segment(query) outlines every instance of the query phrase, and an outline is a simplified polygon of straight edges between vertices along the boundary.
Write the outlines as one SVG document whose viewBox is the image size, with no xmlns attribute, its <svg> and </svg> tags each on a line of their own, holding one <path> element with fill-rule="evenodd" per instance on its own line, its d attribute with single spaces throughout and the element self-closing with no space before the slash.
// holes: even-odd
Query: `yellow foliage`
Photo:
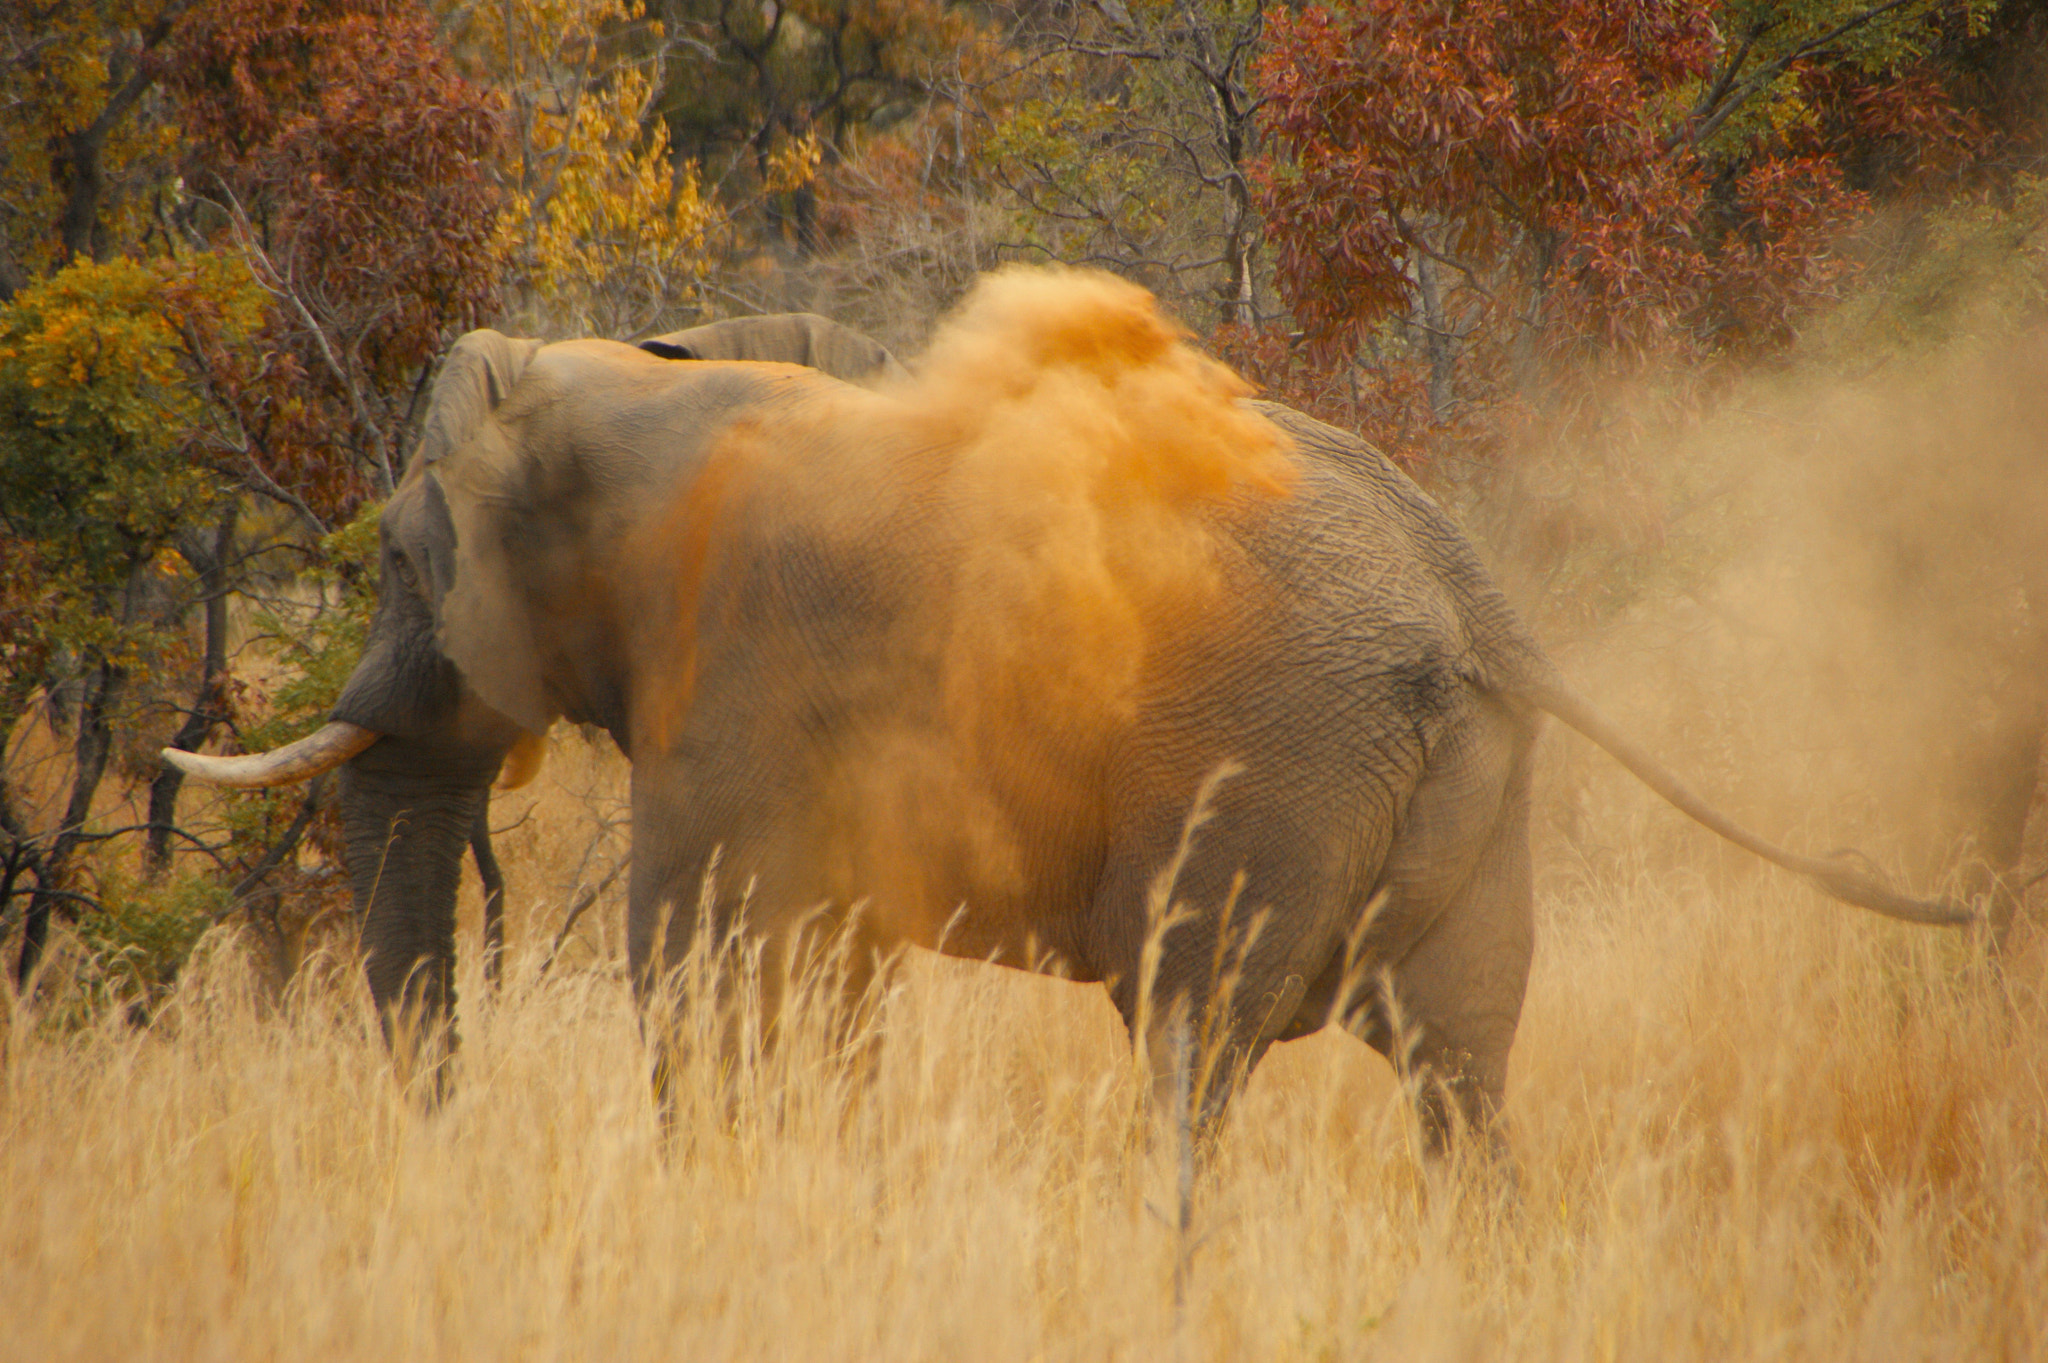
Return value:
<svg viewBox="0 0 2048 1363">
<path fill-rule="evenodd" d="M 823 147 L 815 132 L 807 132 L 802 136 L 785 142 L 769 154 L 765 189 L 771 194 L 789 193 L 812 183 L 822 162 Z"/>
<path fill-rule="evenodd" d="M 508 93 L 514 124 L 505 175 L 512 190 L 503 219 L 515 292 L 523 290 L 535 323 L 586 333 L 628 335 L 645 329 L 684 303 L 711 264 L 707 240 L 725 214 L 703 190 L 695 163 L 672 164 L 666 125 L 649 114 L 659 83 L 659 25 L 647 20 L 637 0 L 510 0 L 470 11 L 462 42 L 490 80 Z"/>
<path fill-rule="evenodd" d="M 129 37 L 155 22 L 164 0 L 108 0 L 99 4 L 38 7 L 45 12 L 0 18 L 0 44 L 33 47 L 33 59 L 10 62 L 6 97 L 0 105 L 0 231 L 25 273 L 34 278 L 65 265 L 60 241 L 52 228 L 61 220 L 64 198 L 53 170 L 53 153 L 61 154 L 65 139 L 91 126 L 107 108 L 111 92 L 127 81 L 136 60 Z M 99 152 L 100 173 L 113 187 L 140 179 L 167 182 L 178 130 L 158 119 L 130 117 L 116 123 Z M 148 217 L 144 194 L 109 194 L 102 226 L 114 241 L 133 240 Z"/>
<path fill-rule="evenodd" d="M 119 258 L 101 265 L 82 261 L 24 291 L 5 315 L 6 346 L 0 348 L 7 376 L 34 389 L 52 388 L 56 408 L 30 413 L 40 424 L 53 424 L 80 401 L 70 391 L 114 377 L 120 396 L 114 424 L 139 435 L 141 430 L 190 420 L 189 398 L 178 364 L 178 337 L 173 320 L 160 310 L 161 272 L 144 263 Z M 151 395 L 146 405 L 138 396 Z"/>
</svg>

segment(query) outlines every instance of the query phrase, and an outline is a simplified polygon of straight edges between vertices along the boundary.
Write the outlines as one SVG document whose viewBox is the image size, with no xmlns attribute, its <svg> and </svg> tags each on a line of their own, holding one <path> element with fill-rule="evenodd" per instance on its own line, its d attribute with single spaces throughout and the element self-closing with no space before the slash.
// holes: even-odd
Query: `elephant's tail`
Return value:
<svg viewBox="0 0 2048 1363">
<path fill-rule="evenodd" d="M 1512 688 L 1526 700 L 1588 738 L 1669 803 L 1715 833 L 1759 857 L 1808 878 L 1833 897 L 1895 919 L 1925 924 L 1960 925 L 1978 922 L 1981 916 L 1954 900 L 1919 900 L 1900 894 L 1846 860 L 1814 858 L 1787 851 L 1743 828 L 1706 802 L 1586 702 L 1557 681 L 1545 679 Z"/>
</svg>

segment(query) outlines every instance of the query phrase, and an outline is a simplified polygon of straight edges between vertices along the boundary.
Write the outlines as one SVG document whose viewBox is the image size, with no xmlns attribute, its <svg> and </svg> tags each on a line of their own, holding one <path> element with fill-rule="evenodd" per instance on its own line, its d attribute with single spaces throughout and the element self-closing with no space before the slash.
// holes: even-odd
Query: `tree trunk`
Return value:
<svg viewBox="0 0 2048 1363">
<path fill-rule="evenodd" d="M 157 81 L 155 50 L 171 33 L 190 0 L 174 0 L 142 31 L 130 30 L 135 46 L 115 45 L 108 64 L 110 92 L 106 103 L 92 122 L 54 141 L 58 155 L 52 158 L 52 176 L 65 201 L 58 225 L 66 262 L 81 256 L 100 259 L 105 247 L 101 216 L 106 187 L 102 159 L 107 141 Z"/>
<path fill-rule="evenodd" d="M 1253 124 L 1235 90 L 1217 87 L 1212 91 L 1223 134 L 1223 148 L 1230 168 L 1226 185 L 1226 229 L 1225 260 L 1227 269 L 1221 319 L 1224 324 L 1249 328 L 1255 324 L 1253 258 L 1258 230 L 1245 167 L 1252 150 Z"/>
<path fill-rule="evenodd" d="M 168 746 L 185 751 L 197 751 L 226 717 L 222 689 L 225 683 L 228 622 L 227 563 L 238 519 L 239 504 L 231 501 L 223 510 L 209 549 L 187 547 L 185 554 L 197 569 L 205 615 L 205 646 L 198 687 L 186 718 Z M 166 764 L 151 781 L 144 860 L 146 874 L 154 879 L 168 869 L 171 837 L 184 773 Z"/>
<path fill-rule="evenodd" d="M 73 783 L 63 820 L 39 876 L 39 886 L 30 899 L 16 971 L 17 986 L 25 985 L 46 946 L 49 923 L 71 857 L 82 840 L 92 804 L 104 774 L 112 744 L 108 714 L 126 681 L 125 672 L 102 659 L 88 677 L 80 705 L 74 747 L 75 761 Z"/>
<path fill-rule="evenodd" d="M 14 902 L 17 895 L 29 893 L 16 887 L 24 870 L 33 875 L 38 886 L 44 882 L 44 869 L 37 838 L 31 834 L 15 804 L 15 793 L 3 760 L 33 688 L 30 684 L 33 674 L 25 672 L 10 676 L 0 686 L 0 839 L 4 839 L 5 885 L 0 888 L 0 941 L 4 941 L 15 920 Z"/>
<path fill-rule="evenodd" d="M 1417 289 L 1422 308 L 1425 349 L 1430 359 L 1428 390 L 1432 419 L 1442 422 L 1452 401 L 1452 385 L 1455 355 L 1448 319 L 1443 307 L 1436 261 L 1427 249 L 1420 249 L 1416 256 Z"/>
<path fill-rule="evenodd" d="M 1251 328 L 1256 322 L 1253 288 L 1253 253 L 1252 212 L 1241 173 L 1232 175 L 1230 183 L 1228 225 L 1225 251 L 1227 271 L 1221 314 L 1222 324 Z"/>
<path fill-rule="evenodd" d="M 1263 23 L 1263 9 L 1256 5 L 1237 31 L 1228 35 L 1228 51 L 1221 50 L 1208 23 L 1188 5 L 1180 10 L 1197 59 L 1193 64 L 1207 85 L 1221 153 L 1228 168 L 1225 178 L 1226 222 L 1224 257 L 1226 276 L 1221 293 L 1221 323 L 1252 327 L 1256 321 L 1254 290 L 1254 255 L 1260 230 L 1246 168 L 1256 149 L 1256 101 L 1245 87 L 1245 69 Z"/>
</svg>

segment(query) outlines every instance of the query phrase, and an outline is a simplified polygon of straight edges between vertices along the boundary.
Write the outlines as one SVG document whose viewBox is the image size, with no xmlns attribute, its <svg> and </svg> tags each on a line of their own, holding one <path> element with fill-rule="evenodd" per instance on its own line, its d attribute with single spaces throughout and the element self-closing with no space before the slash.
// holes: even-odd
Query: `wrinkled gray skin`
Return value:
<svg viewBox="0 0 2048 1363">
<path fill-rule="evenodd" d="M 1229 637 L 1193 636 L 1151 662 L 1136 724 L 1115 749 L 1059 755 L 1086 791 L 1075 806 L 1030 828 L 1021 884 L 948 887 L 968 906 L 942 945 L 955 954 L 1049 963 L 1075 979 L 1102 982 L 1135 1030 L 1149 886 L 1172 857 L 1202 781 L 1227 757 L 1243 771 L 1220 785 L 1174 889 L 1195 916 L 1164 937 L 1151 1013 L 1212 1019 L 1224 1062 L 1202 1105 L 1210 1116 L 1269 1044 L 1339 1023 L 1413 1075 L 1433 1143 L 1462 1119 L 1486 1126 L 1499 1104 L 1533 948 L 1528 826 L 1532 747 L 1543 710 L 1587 733 L 1690 814 L 1843 897 L 1897 917 L 1958 922 L 1960 910 L 1902 899 L 1841 865 L 1784 854 L 1726 823 L 1573 698 L 1503 600 L 1467 539 L 1414 483 L 1361 441 L 1280 407 L 1261 408 L 1294 438 L 1302 475 L 1288 498 L 1228 520 L 1233 590 L 1247 605 Z M 458 869 L 471 821 L 514 738 L 562 718 L 606 727 L 633 761 L 630 964 L 642 995 L 687 946 L 715 848 L 723 887 L 756 880 L 748 932 L 786 933 L 789 911 L 847 891 L 818 865 L 819 771 L 837 737 L 902 699 L 845 664 L 915 601 L 940 559 L 881 535 L 827 539 L 743 530 L 703 588 L 688 718 L 672 733 L 647 718 L 676 669 L 644 646 L 644 621 L 675 606 L 624 562 L 644 519 L 693 483 L 713 442 L 734 423 L 795 403 L 841 402 L 855 441 L 866 395 L 820 374 L 772 364 L 680 363 L 609 342 L 538 345 L 480 331 L 459 342 L 440 376 L 421 448 L 383 516 L 382 597 L 369 644 L 333 715 L 385 735 L 347 764 L 342 799 L 370 985 L 381 1009 L 448 1035 Z M 1241 977 L 1227 1002 L 1214 989 L 1220 938 Z M 904 931 L 868 946 L 941 945 L 930 932 Z M 720 932 L 741 909 L 729 893 L 714 906 Z M 1264 909 L 1266 925 L 1246 946 L 1245 922 Z M 1235 918 L 1221 921 L 1241 873 Z"/>
</svg>

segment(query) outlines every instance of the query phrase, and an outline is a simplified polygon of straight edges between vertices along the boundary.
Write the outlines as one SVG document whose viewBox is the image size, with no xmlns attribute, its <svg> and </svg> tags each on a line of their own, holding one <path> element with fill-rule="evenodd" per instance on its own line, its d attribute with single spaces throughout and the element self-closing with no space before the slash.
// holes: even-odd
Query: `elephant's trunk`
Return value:
<svg viewBox="0 0 2048 1363">
<path fill-rule="evenodd" d="M 446 1064 L 454 1049 L 455 904 L 463 856 L 477 817 L 487 798 L 489 771 L 394 771 L 358 761 L 345 768 L 340 801 L 346 840 L 346 860 L 359 917 L 366 972 L 387 1040 L 404 1070 L 432 1073 L 434 1094 L 445 1092 Z"/>
</svg>

